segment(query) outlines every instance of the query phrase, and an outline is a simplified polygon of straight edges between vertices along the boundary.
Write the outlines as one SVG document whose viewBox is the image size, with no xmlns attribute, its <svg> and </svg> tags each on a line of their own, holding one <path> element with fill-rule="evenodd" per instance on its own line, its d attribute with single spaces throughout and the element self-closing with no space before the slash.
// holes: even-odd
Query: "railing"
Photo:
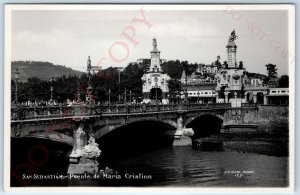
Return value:
<svg viewBox="0 0 300 195">
<path fill-rule="evenodd" d="M 259 104 L 253 103 L 241 103 L 241 107 L 257 107 L 258 105 Z"/>
<path fill-rule="evenodd" d="M 255 84 L 257 85 L 253 84 L 245 84 L 245 87 L 268 87 L 268 85 L 266 84 Z"/>
<path fill-rule="evenodd" d="M 113 115 L 126 114 L 133 114 L 156 113 L 172 112 L 185 111 L 202 110 L 211 109 L 217 109 L 230 108 L 232 104 L 228 103 L 222 103 L 218 104 L 171 104 L 163 105 L 141 104 L 119 105 L 88 105 L 60 106 L 28 107 L 16 106 L 11 108 L 11 120 L 24 120 L 49 118 L 53 118 L 74 117 L 78 116 L 82 117 L 87 116 Z"/>
</svg>

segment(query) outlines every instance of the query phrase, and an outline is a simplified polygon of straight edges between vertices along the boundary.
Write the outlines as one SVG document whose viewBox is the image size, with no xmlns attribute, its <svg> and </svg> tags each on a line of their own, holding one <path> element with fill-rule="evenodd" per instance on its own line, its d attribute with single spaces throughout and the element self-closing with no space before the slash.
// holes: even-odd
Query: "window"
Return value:
<svg viewBox="0 0 300 195">
<path fill-rule="evenodd" d="M 280 92 L 284 93 L 287 91 L 283 90 Z"/>
<path fill-rule="evenodd" d="M 276 91 L 271 91 L 272 93 L 276 93 Z"/>
</svg>

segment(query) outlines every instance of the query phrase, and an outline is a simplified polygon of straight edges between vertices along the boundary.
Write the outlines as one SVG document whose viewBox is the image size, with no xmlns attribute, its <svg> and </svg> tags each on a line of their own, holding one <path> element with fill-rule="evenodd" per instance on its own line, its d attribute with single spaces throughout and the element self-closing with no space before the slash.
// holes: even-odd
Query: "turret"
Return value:
<svg viewBox="0 0 300 195">
<path fill-rule="evenodd" d="M 186 70 L 183 70 L 181 78 L 181 83 L 186 83 L 187 77 L 185 71 Z"/>
<path fill-rule="evenodd" d="M 227 51 L 227 57 L 228 67 L 237 67 L 237 63 L 236 54 L 237 47 L 234 40 L 238 38 L 237 37 L 235 33 L 235 31 L 234 29 L 231 33 L 230 37 L 229 35 L 228 44 L 226 45 Z"/>
<path fill-rule="evenodd" d="M 150 67 L 148 71 L 149 72 L 160 72 L 161 74 L 162 70 L 162 69 L 160 65 L 160 52 L 157 48 L 157 42 L 155 38 L 153 38 L 153 44 L 152 42 L 153 48 L 151 52 L 150 51 L 151 57 L 151 62 Z"/>
</svg>

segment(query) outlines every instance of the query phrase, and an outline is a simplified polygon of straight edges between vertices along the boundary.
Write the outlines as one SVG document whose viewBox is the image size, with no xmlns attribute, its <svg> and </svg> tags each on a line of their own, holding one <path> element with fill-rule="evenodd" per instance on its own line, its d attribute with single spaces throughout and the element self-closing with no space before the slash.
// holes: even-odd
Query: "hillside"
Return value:
<svg viewBox="0 0 300 195">
<path fill-rule="evenodd" d="M 55 65 L 51 63 L 47 62 L 24 61 L 23 61 L 13 61 L 11 64 L 11 74 L 13 79 L 13 73 L 15 72 L 16 68 L 18 68 L 20 73 L 20 80 L 21 82 L 25 82 L 31 77 L 36 77 L 46 81 L 51 79 L 49 78 L 53 77 L 61 77 L 64 75 L 68 76 L 69 75 L 74 75 L 79 76 L 83 74 L 83 72 L 77 71 L 67 67 L 60 65 Z"/>
</svg>

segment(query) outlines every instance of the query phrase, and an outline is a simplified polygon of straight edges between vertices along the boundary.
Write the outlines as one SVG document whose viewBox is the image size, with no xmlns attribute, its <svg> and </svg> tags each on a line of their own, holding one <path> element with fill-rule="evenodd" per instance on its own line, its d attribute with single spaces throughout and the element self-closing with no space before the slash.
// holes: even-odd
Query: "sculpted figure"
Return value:
<svg viewBox="0 0 300 195">
<path fill-rule="evenodd" d="M 102 151 L 98 148 L 98 144 L 95 141 L 95 137 L 94 139 L 93 134 L 89 134 L 89 138 L 88 143 L 84 148 L 83 150 L 83 154 L 89 158 L 95 158 L 100 156 L 101 152 Z"/>
<path fill-rule="evenodd" d="M 235 32 L 235 28 L 231 33 L 231 35 L 229 37 L 229 41 L 231 41 L 231 42 L 235 40 L 236 39 L 237 39 L 236 33 Z"/>
</svg>

